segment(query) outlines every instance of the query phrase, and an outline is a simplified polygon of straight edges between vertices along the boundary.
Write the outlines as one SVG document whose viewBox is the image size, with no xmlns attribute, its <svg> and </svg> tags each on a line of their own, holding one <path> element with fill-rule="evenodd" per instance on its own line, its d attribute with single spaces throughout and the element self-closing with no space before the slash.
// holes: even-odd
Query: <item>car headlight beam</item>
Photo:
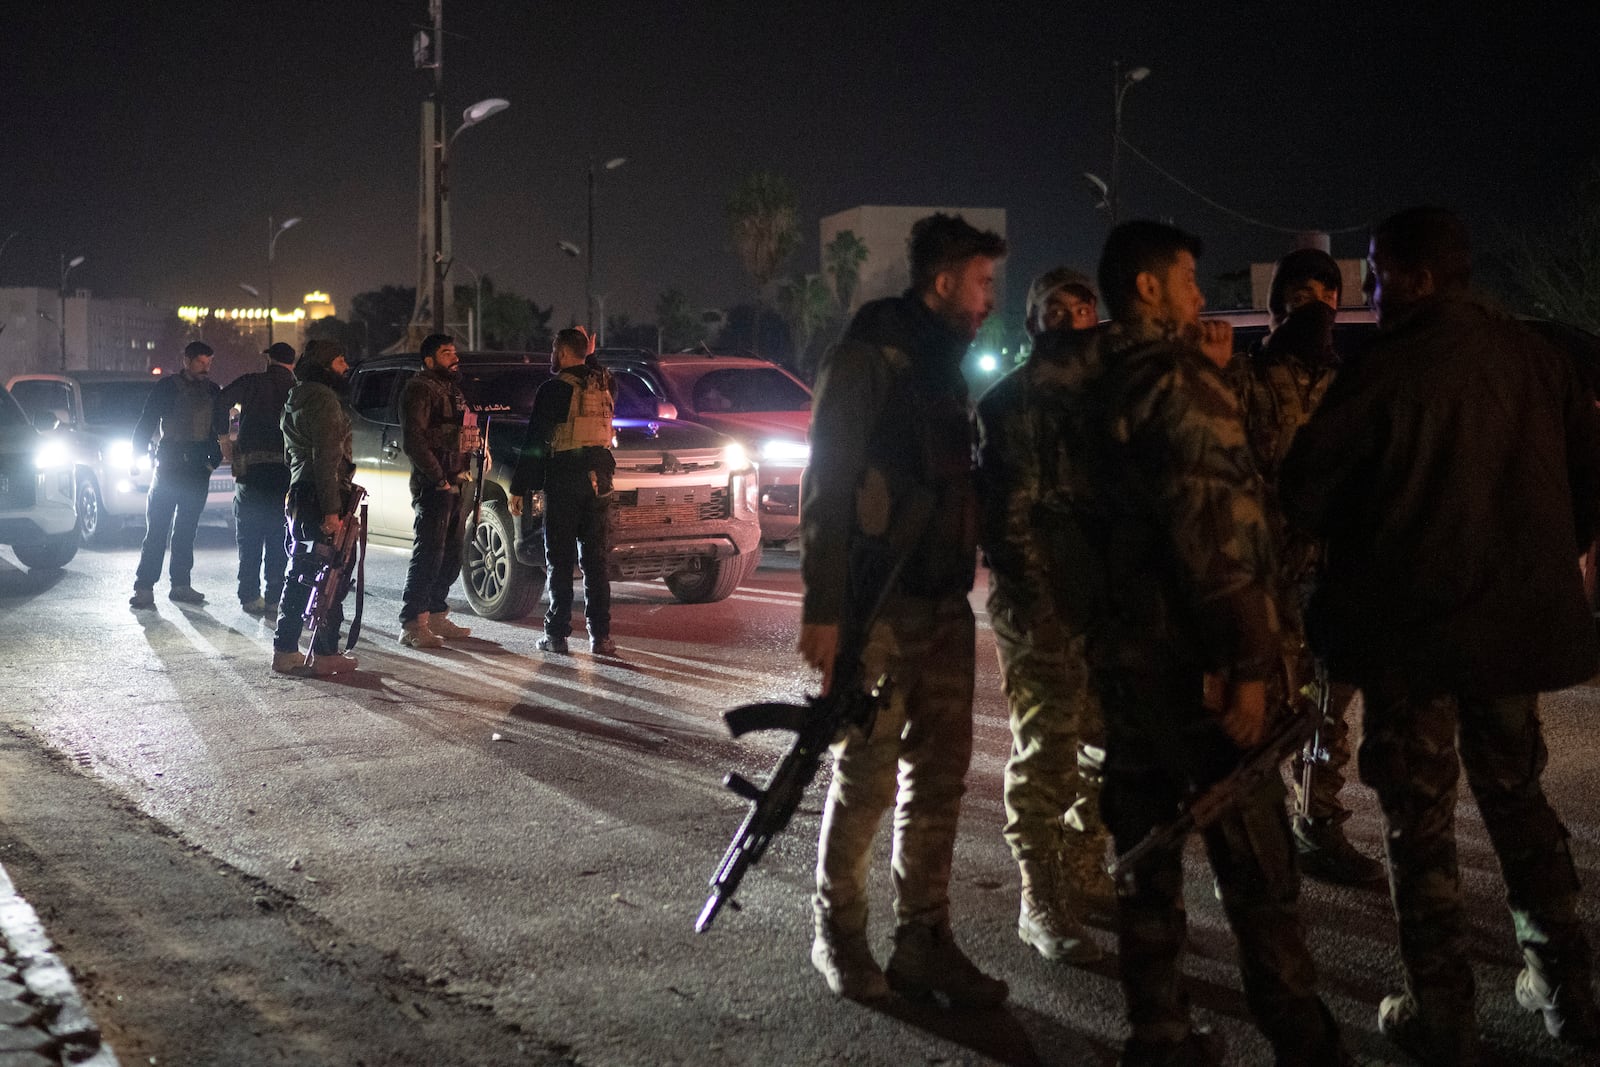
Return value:
<svg viewBox="0 0 1600 1067">
<path fill-rule="evenodd" d="M 751 465 L 749 455 L 743 446 L 736 442 L 731 442 L 723 448 L 723 461 L 727 468 L 733 471 L 742 471 L 748 469 Z"/>
<path fill-rule="evenodd" d="M 48 470 L 70 465 L 71 461 L 71 455 L 65 443 L 58 440 L 49 440 L 40 445 L 35 454 L 35 466 L 41 470 Z"/>
<path fill-rule="evenodd" d="M 769 464 L 804 464 L 809 462 L 811 448 L 807 442 L 781 438 L 775 438 L 763 441 L 760 451 L 761 462 Z"/>
</svg>

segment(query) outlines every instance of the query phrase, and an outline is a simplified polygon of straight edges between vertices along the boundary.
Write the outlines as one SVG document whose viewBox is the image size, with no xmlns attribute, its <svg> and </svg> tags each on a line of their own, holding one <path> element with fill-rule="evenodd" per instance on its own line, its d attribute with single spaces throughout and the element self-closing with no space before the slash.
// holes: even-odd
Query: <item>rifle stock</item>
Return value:
<svg viewBox="0 0 1600 1067">
<path fill-rule="evenodd" d="M 313 659 L 317 633 L 325 625 L 334 606 L 341 603 L 350 586 L 363 555 L 367 517 L 366 490 L 358 485 L 352 485 L 341 515 L 340 533 L 331 545 L 318 544 L 312 549 L 319 566 L 308 582 L 313 587 L 303 615 L 309 641 L 306 663 L 310 665 Z M 352 626 L 348 648 L 354 644 L 358 623 Z"/>
</svg>

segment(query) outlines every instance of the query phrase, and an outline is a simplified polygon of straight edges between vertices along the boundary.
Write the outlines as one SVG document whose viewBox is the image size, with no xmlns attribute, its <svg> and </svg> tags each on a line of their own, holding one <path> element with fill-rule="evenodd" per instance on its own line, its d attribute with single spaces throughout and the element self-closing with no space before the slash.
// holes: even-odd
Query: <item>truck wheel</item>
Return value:
<svg viewBox="0 0 1600 1067">
<path fill-rule="evenodd" d="M 526 617 L 538 604 L 544 585 L 544 570 L 525 566 L 516 560 L 514 550 L 514 522 L 503 502 L 485 502 L 482 507 L 481 520 L 476 526 L 469 526 L 462 562 L 462 576 L 465 595 L 473 611 L 481 617 L 494 620 L 514 620 Z"/>
<path fill-rule="evenodd" d="M 51 539 L 42 543 L 12 545 L 13 550 L 19 561 L 31 570 L 64 568 L 77 553 L 79 545 L 78 533 L 74 531 Z"/>
<path fill-rule="evenodd" d="M 759 561 L 759 556 L 754 553 L 708 561 L 700 570 L 683 570 L 667 576 L 665 582 L 675 598 L 684 603 L 708 603 L 720 601 L 729 597 Z"/>
<path fill-rule="evenodd" d="M 86 475 L 78 481 L 76 493 L 76 505 L 78 520 L 78 536 L 84 546 L 101 547 L 107 544 L 116 525 L 109 521 L 98 484 L 93 475 Z"/>
</svg>

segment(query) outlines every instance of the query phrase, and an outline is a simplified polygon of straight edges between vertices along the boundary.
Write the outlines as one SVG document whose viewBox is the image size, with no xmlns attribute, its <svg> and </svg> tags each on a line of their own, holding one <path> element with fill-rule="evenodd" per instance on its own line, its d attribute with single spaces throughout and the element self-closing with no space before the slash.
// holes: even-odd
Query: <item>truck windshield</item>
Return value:
<svg viewBox="0 0 1600 1067">
<path fill-rule="evenodd" d="M 86 424 L 133 425 L 140 418 L 149 394 L 154 385 L 154 379 L 133 379 L 120 381 L 86 382 L 80 385 L 83 402 L 83 417 Z"/>
</svg>

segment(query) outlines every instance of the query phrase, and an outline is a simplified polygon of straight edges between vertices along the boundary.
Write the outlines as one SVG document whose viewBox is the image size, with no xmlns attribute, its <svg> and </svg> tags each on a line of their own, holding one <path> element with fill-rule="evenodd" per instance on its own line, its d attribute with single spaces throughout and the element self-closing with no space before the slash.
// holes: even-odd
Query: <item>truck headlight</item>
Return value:
<svg viewBox="0 0 1600 1067">
<path fill-rule="evenodd" d="M 723 461 L 729 470 L 737 472 L 748 469 L 751 465 L 748 454 L 742 445 L 736 442 L 732 442 L 725 446 L 723 452 Z"/>
<path fill-rule="evenodd" d="M 131 440 L 123 439 L 111 442 L 108 451 L 108 462 L 115 468 L 127 470 L 132 464 L 134 456 Z"/>
<path fill-rule="evenodd" d="M 35 453 L 35 465 L 41 470 L 47 470 L 70 465 L 71 461 L 71 455 L 65 443 L 58 440 L 50 440 L 43 443 Z"/>
<path fill-rule="evenodd" d="M 807 442 L 780 438 L 774 438 L 762 443 L 760 451 L 760 461 L 765 464 L 803 465 L 809 462 L 811 448 Z"/>
</svg>

